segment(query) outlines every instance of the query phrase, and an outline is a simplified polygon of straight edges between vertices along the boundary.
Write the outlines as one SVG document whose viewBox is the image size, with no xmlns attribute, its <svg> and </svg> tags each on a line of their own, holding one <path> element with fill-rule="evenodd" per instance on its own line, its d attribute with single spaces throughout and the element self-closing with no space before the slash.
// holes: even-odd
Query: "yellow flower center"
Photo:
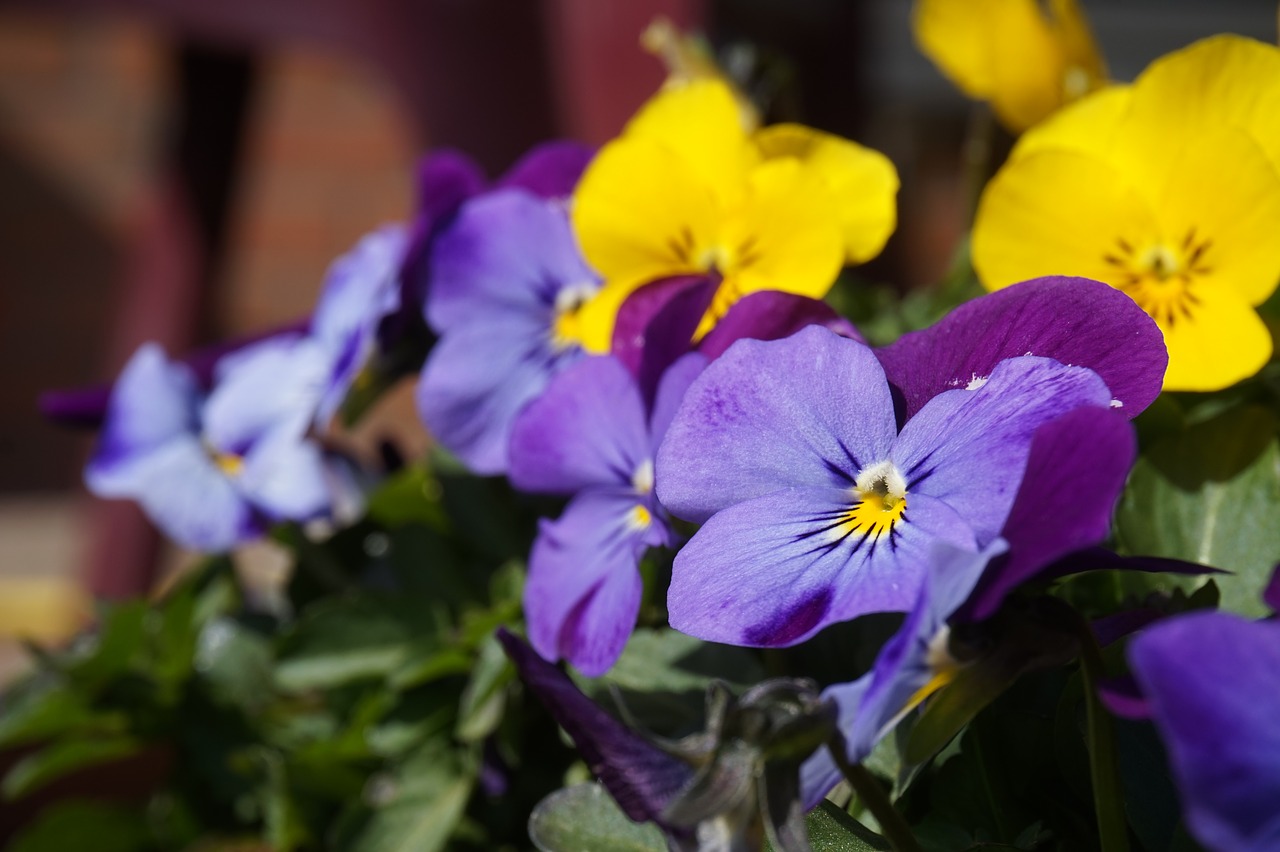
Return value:
<svg viewBox="0 0 1280 852">
<path fill-rule="evenodd" d="M 1122 237 L 1116 240 L 1116 250 L 1103 255 L 1104 262 L 1117 268 L 1116 286 L 1128 295 L 1163 327 L 1172 329 L 1179 321 L 1191 321 L 1201 301 L 1194 291 L 1200 277 L 1212 271 L 1206 262 L 1206 254 L 1212 246 L 1212 239 L 1198 239 L 1195 228 L 1191 228 L 1179 242 L 1154 241 L 1139 249 Z"/>
<path fill-rule="evenodd" d="M 237 477 L 243 471 L 244 465 L 244 461 L 243 457 L 237 454 L 211 451 L 211 458 L 220 471 L 229 477 Z"/>
<path fill-rule="evenodd" d="M 584 347 L 587 330 L 582 318 L 582 309 L 597 292 L 596 286 L 583 284 L 566 287 L 557 294 L 551 336 L 552 347 L 558 352 L 574 347 Z"/>
<path fill-rule="evenodd" d="M 652 522 L 652 514 L 645 506 L 637 504 L 632 509 L 627 518 L 627 525 L 631 530 L 638 531 L 642 531 L 648 528 Z"/>
<path fill-rule="evenodd" d="M 892 462 L 886 460 L 870 466 L 862 470 L 855 481 L 854 492 L 857 500 L 841 518 L 840 532 L 842 536 L 859 533 L 865 538 L 877 539 L 893 530 L 894 525 L 904 517 L 906 506 L 906 482 Z"/>
</svg>

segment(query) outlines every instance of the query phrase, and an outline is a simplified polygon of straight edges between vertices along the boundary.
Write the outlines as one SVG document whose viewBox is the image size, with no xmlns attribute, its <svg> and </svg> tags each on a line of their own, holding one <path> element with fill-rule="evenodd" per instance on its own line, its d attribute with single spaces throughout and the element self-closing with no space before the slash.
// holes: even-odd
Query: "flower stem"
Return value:
<svg viewBox="0 0 1280 852">
<path fill-rule="evenodd" d="M 1091 778 L 1102 852 L 1129 852 L 1128 828 L 1123 806 L 1119 771 L 1116 755 L 1112 719 L 1102 706 L 1097 693 L 1097 683 L 1105 673 L 1101 651 L 1087 621 L 1077 613 L 1076 630 L 1080 644 L 1081 671 L 1084 689 Z"/>
<path fill-rule="evenodd" d="M 829 749 L 837 764 L 853 789 L 857 797 L 878 822 L 881 832 L 897 852 L 922 852 L 909 826 L 893 806 L 877 779 L 863 765 L 850 763 L 845 756 L 842 744 L 833 744 Z"/>
</svg>

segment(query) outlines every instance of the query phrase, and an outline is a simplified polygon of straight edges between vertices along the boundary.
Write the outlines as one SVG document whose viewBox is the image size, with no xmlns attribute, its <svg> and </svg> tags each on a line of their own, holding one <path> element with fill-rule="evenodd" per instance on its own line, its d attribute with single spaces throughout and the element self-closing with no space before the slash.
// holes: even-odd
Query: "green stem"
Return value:
<svg viewBox="0 0 1280 852">
<path fill-rule="evenodd" d="M 992 786 L 984 749 L 981 743 L 981 738 L 976 721 L 970 731 L 970 738 L 976 760 L 980 779 L 998 834 L 1002 839 L 1011 836 L 1003 818 L 1003 811 L 995 794 Z"/>
<path fill-rule="evenodd" d="M 1076 630 L 1080 644 L 1081 670 L 1084 690 L 1091 777 L 1102 852 L 1129 852 L 1127 820 L 1124 812 L 1119 769 L 1116 758 L 1114 729 L 1111 717 L 1101 705 L 1096 688 L 1098 681 L 1105 673 L 1101 651 L 1087 622 L 1077 613 Z"/>
<path fill-rule="evenodd" d="M 842 742 L 831 745 L 829 750 L 860 801 L 878 822 L 881 832 L 897 852 L 922 852 L 909 826 L 893 806 L 877 779 L 860 764 L 850 764 L 845 756 Z"/>
</svg>

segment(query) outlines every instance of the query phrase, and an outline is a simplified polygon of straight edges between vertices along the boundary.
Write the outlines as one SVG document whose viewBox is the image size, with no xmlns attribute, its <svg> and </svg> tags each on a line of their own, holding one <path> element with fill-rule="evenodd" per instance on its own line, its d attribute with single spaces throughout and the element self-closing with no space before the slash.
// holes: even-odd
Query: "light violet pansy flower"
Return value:
<svg viewBox="0 0 1280 852">
<path fill-rule="evenodd" d="M 224 550 L 258 535 L 272 520 L 310 520 L 328 514 L 343 480 L 317 444 L 307 438 L 319 393 L 325 379 L 324 360 L 314 356 L 315 342 L 302 335 L 268 339 L 224 358 L 216 369 L 216 387 L 206 399 L 191 368 L 168 360 L 158 345 L 146 344 L 133 356 L 113 389 L 98 446 L 86 470 L 86 483 L 97 496 L 135 498 L 161 530 L 184 546 L 204 550 Z"/>
<path fill-rule="evenodd" d="M 559 520 L 543 522 L 530 558 L 524 605 L 532 645 L 549 660 L 564 658 L 592 677 L 606 671 L 619 656 L 634 627 L 643 591 L 638 564 L 648 547 L 674 543 L 669 520 L 654 496 L 654 453 L 686 389 L 705 364 L 705 358 L 695 353 L 678 360 L 663 376 L 652 405 L 646 405 L 636 381 L 621 362 L 609 356 L 589 357 L 566 369 L 518 416 L 512 429 L 510 479 L 522 490 L 573 496 Z"/>
<path fill-rule="evenodd" d="M 563 206 L 518 189 L 500 189 L 466 203 L 451 227 L 437 238 L 432 260 L 432 285 L 426 308 L 427 321 L 441 336 L 426 365 L 417 391 L 418 410 L 435 437 L 479 474 L 498 474 L 506 471 L 511 424 L 521 408 L 541 392 L 551 377 L 583 355 L 576 322 L 578 308 L 598 290 L 598 280 L 579 255 Z"/>
</svg>

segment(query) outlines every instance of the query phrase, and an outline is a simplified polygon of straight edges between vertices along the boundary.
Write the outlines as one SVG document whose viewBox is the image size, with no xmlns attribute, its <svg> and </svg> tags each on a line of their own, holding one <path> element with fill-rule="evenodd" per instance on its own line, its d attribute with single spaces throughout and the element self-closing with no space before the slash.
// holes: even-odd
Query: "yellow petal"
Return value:
<svg viewBox="0 0 1280 852">
<path fill-rule="evenodd" d="M 973 263 L 985 287 L 993 290 L 1042 275 L 1077 275 L 1101 280 L 1116 286 L 1122 282 L 1115 264 L 1107 259 L 1115 254 L 1118 239 L 1132 246 L 1142 246 L 1159 237 L 1157 222 L 1143 199 L 1116 170 L 1097 159 L 1078 152 L 1050 149 L 1037 151 L 1006 164 L 989 183 L 980 201 L 972 234 Z"/>
<path fill-rule="evenodd" d="M 1135 83 L 1134 115 L 1139 124 L 1157 124 L 1172 117 L 1186 126 L 1198 128 L 1225 124 L 1238 127 L 1253 136 L 1264 147 L 1272 161 L 1280 164 L 1280 48 L 1240 36 L 1220 35 L 1205 39 L 1153 62 Z"/>
<path fill-rule="evenodd" d="M 1021 136 L 1010 154 L 1011 160 L 1048 148 L 1086 152 L 1105 159 L 1114 147 L 1122 124 L 1130 109 L 1132 87 L 1128 85 L 1113 85 L 1094 92 L 1056 112 Z"/>
<path fill-rule="evenodd" d="M 671 275 L 705 271 L 722 214 L 709 188 L 694 175 L 686 163 L 668 149 L 652 140 L 623 137 L 606 145 L 588 167 L 575 192 L 571 211 L 573 226 L 586 260 L 605 279 L 601 293 L 580 310 L 585 345 L 591 351 L 608 351 L 615 311 L 629 293 L 646 282 Z"/>
<path fill-rule="evenodd" d="M 880 153 L 839 137 L 797 124 L 777 124 L 757 132 L 753 138 L 766 160 L 787 157 L 798 159 L 802 168 L 828 188 L 837 207 L 844 238 L 846 262 L 853 264 L 864 262 L 879 253 L 896 225 L 895 199 L 899 184 L 897 173 L 891 161 Z"/>
<path fill-rule="evenodd" d="M 836 216 L 836 205 L 827 189 L 791 157 L 766 161 L 752 172 L 745 204 L 725 221 L 719 242 L 723 253 L 719 267 L 725 277 L 700 334 L 710 327 L 710 317 L 718 318 L 733 301 L 745 294 L 761 290 L 779 290 L 817 298 L 825 296 L 843 266 L 843 240 Z"/>
<path fill-rule="evenodd" d="M 988 99 L 994 90 L 995 80 L 991 60 L 991 51 L 986 26 L 993 4 L 984 0 L 917 0 L 912 11 L 912 30 L 918 46 L 961 91 L 974 99 Z"/>
<path fill-rule="evenodd" d="M 1198 282 L 1194 290 L 1200 302 L 1190 317 L 1180 317 L 1172 323 L 1158 320 L 1169 352 L 1169 364 L 1163 385 L 1166 390 L 1211 391 L 1225 388 L 1253 375 L 1269 361 L 1273 348 L 1270 332 L 1257 313 L 1227 287 L 1221 286 L 1210 278 Z"/>
<path fill-rule="evenodd" d="M 1062 80 L 1065 99 L 1070 102 L 1106 85 L 1107 79 L 1107 68 L 1082 9 L 1076 0 L 1050 0 L 1051 25 L 1061 47 L 1064 66 Z"/>
<path fill-rule="evenodd" d="M 646 139 L 662 144 L 683 161 L 694 176 L 712 189 L 722 204 L 739 203 L 746 177 L 756 160 L 754 148 L 750 145 L 739 107 L 732 90 L 724 83 L 714 78 L 672 82 L 648 101 L 626 126 L 623 138 Z"/>
<path fill-rule="evenodd" d="M 1163 165 L 1164 173 L 1151 174 L 1149 197 L 1166 240 L 1177 244 L 1185 240 L 1185 251 L 1196 251 L 1195 265 L 1213 276 L 1219 287 L 1232 289 L 1249 305 L 1259 305 L 1273 293 L 1280 279 L 1280 177 L 1260 147 L 1247 134 L 1228 126 L 1206 126 L 1167 140 L 1161 151 L 1148 152 L 1147 168 Z"/>
</svg>

